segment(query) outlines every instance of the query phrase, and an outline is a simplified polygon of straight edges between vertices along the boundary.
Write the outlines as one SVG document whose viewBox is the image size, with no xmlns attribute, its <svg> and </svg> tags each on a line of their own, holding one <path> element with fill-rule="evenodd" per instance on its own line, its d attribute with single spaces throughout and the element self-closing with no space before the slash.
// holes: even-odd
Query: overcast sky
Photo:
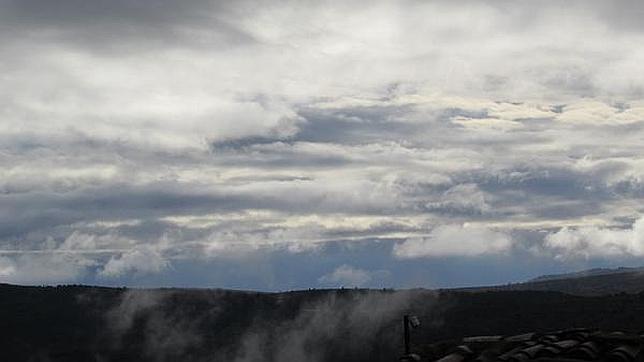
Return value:
<svg viewBox="0 0 644 362">
<path fill-rule="evenodd" d="M 595 267 L 644 264 L 644 73 L 644 3 L 637 1 L 360 1 L 0 0 L 0 282 L 31 284 L 86 283 L 107 285 L 190 286 L 276 290 L 338 286 L 434 287 L 510 282 L 550 273 Z"/>
</svg>

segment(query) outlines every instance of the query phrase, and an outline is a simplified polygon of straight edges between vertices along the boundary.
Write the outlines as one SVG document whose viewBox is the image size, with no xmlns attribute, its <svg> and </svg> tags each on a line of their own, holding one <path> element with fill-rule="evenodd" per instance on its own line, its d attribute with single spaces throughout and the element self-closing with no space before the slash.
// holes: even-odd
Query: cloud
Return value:
<svg viewBox="0 0 644 362">
<path fill-rule="evenodd" d="M 13 40 L 11 35 L 19 34 L 31 40 L 44 40 L 101 51 L 113 53 L 125 51 L 158 49 L 169 44 L 189 44 L 189 47 L 206 46 L 232 47 L 254 42 L 252 36 L 239 27 L 227 20 L 236 14 L 229 7 L 221 6 L 221 2 L 205 0 L 194 1 L 188 4 L 173 0 L 165 0 L 153 4 L 124 1 L 98 1 L 89 3 L 73 0 L 65 0 L 54 4 L 40 0 L 15 1 L 11 0 L 3 0 L 0 4 L 0 18 L 5 26 L 13 31 L 5 36 L 7 40 Z"/>
<path fill-rule="evenodd" d="M 92 268 L 99 264 L 103 251 L 98 244 L 114 247 L 118 244 L 111 243 L 111 237 L 107 241 L 105 236 L 99 237 L 92 235 L 74 232 L 61 242 L 57 241 L 48 236 L 38 249 L 24 250 L 0 250 L 0 280 L 5 282 L 18 283 L 50 283 L 75 281 L 90 273 Z"/>
<path fill-rule="evenodd" d="M 36 254 L 26 254 L 18 255 L 11 257 L 7 256 L 0 258 L 0 264 L 2 271 L 0 277 L 3 282 L 25 284 L 57 283 L 74 281 L 78 280 L 89 272 L 89 268 L 95 266 L 96 262 L 90 258 L 78 255 L 63 253 L 52 253 L 45 252 Z"/>
<path fill-rule="evenodd" d="M 318 278 L 318 283 L 325 285 L 340 286 L 357 286 L 359 287 L 364 286 L 373 282 L 382 282 L 382 279 L 387 277 L 389 273 L 385 270 L 373 271 L 369 271 L 357 268 L 345 264 L 338 267 L 333 271 Z"/>
<path fill-rule="evenodd" d="M 128 273 L 142 274 L 147 273 L 156 273 L 160 272 L 169 266 L 169 262 L 163 258 L 160 252 L 150 247 L 143 246 L 130 250 L 118 256 L 114 256 L 105 264 L 100 272 L 100 276 L 108 278 L 118 277 Z"/>
<path fill-rule="evenodd" d="M 489 254 L 503 253 L 509 250 L 512 246 L 513 242 L 510 236 L 504 233 L 487 229 L 482 227 L 466 225 L 444 225 L 435 227 L 427 237 L 418 237 L 410 238 L 401 243 L 394 245 L 393 250 L 393 254 L 398 258 L 405 259 L 422 258 L 455 257 L 461 256 L 468 257 L 474 257 Z"/>
<path fill-rule="evenodd" d="M 611 224 L 640 216 L 644 189 L 643 104 L 642 51 L 632 45 L 644 41 L 644 33 L 634 17 L 635 2 L 573 1 L 564 10 L 558 2 L 509 4 L 493 0 L 473 4 L 457 2 L 374 1 L 333 4 L 283 2 L 267 5 L 253 1 L 165 0 L 159 2 L 0 0 L 0 106 L 0 247 L 6 281 L 77 280 L 90 275 L 100 280 L 169 273 L 178 260 L 202 260 L 285 251 L 298 255 L 317 252 L 323 243 L 363 240 L 401 240 L 393 254 L 397 258 L 486 255 L 511 250 L 508 234 L 538 225 L 547 229 Z M 336 256 L 333 266 L 349 263 Z M 309 278 L 315 284 L 322 271 Z M 51 266 L 50 277 L 41 265 Z"/>
<path fill-rule="evenodd" d="M 626 124 L 644 121 L 644 112 L 640 102 L 636 102 L 629 104 L 621 104 L 613 105 L 598 101 L 581 101 L 565 106 L 562 110 L 562 112 L 555 118 L 560 121 L 581 124 L 587 124 L 591 125 L 604 124 L 613 125 Z"/>
<path fill-rule="evenodd" d="M 511 121 L 493 118 L 488 118 L 484 119 L 480 118 L 470 118 L 459 116 L 452 118 L 452 122 L 456 124 L 460 125 L 468 129 L 472 129 L 476 130 L 481 131 L 488 129 L 503 130 L 511 130 L 516 128 L 521 127 L 521 123 L 515 121 Z"/>
<path fill-rule="evenodd" d="M 491 209 L 486 199 L 491 197 L 484 192 L 482 192 L 476 184 L 458 184 L 445 191 L 438 201 L 433 201 L 429 202 L 424 206 L 429 210 L 439 210 L 447 213 L 478 214 L 486 213 Z"/>
<path fill-rule="evenodd" d="M 563 228 L 556 232 L 547 235 L 544 241 L 544 245 L 547 251 L 554 253 L 557 258 L 568 259 L 582 258 L 583 259 L 598 258 L 627 257 L 631 256 L 638 257 L 644 256 L 644 218 L 640 218 L 634 222 L 630 228 L 611 228 L 590 226 L 578 228 Z"/>
<path fill-rule="evenodd" d="M 14 262 L 10 258 L 4 257 L 0 257 L 0 276 L 1 278 L 5 278 L 14 275 L 16 272 L 16 267 Z"/>
</svg>

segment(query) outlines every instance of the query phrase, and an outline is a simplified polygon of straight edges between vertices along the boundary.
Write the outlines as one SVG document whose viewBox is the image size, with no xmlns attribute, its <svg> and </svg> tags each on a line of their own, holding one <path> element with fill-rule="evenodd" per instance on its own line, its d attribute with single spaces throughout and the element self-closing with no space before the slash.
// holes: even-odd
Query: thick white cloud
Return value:
<svg viewBox="0 0 644 362">
<path fill-rule="evenodd" d="M 160 252 L 150 247 L 137 247 L 118 256 L 113 256 L 104 266 L 99 274 L 104 277 L 118 277 L 128 273 L 157 273 L 163 270 L 169 266 L 168 261 L 164 259 Z"/>
<path fill-rule="evenodd" d="M 58 283 L 75 281 L 82 277 L 88 273 L 88 268 L 95 266 L 96 262 L 91 258 L 71 253 L 44 252 L 38 253 L 31 253 L 0 257 L 0 277 L 3 282 L 27 284 L 52 283 Z"/>
<path fill-rule="evenodd" d="M 513 242 L 511 237 L 505 233 L 500 232 L 477 226 L 461 225 L 442 225 L 433 229 L 429 235 L 425 237 L 418 237 L 410 238 L 403 242 L 395 245 L 393 252 L 396 257 L 404 259 L 431 257 L 465 256 L 469 257 L 501 253 L 508 251 L 512 247 Z"/>
<path fill-rule="evenodd" d="M 557 232 L 547 235 L 544 241 L 545 247 L 552 252 L 559 258 L 596 258 L 627 257 L 631 256 L 640 257 L 644 256 L 644 218 L 639 218 L 630 228 L 622 229 L 599 227 L 563 228 Z"/>
</svg>

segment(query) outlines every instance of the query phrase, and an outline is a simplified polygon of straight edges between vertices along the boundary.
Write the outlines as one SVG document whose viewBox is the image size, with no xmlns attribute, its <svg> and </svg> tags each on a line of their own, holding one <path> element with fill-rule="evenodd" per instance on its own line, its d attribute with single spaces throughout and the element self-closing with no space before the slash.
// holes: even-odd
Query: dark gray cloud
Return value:
<svg viewBox="0 0 644 362">
<path fill-rule="evenodd" d="M 4 40 L 17 43 L 31 40 L 49 42 L 57 42 L 103 52 L 108 51 L 117 57 L 122 52 L 147 50 L 168 47 L 234 47 L 255 42 L 256 40 L 237 26 L 234 21 L 236 17 L 244 15 L 223 2 L 206 0 L 184 2 L 176 0 L 164 0 L 151 2 L 118 0 L 114 1 L 101 0 L 89 2 L 77 0 L 66 0 L 53 3 L 45 0 L 2 0 L 0 4 L 0 21 Z"/>
</svg>

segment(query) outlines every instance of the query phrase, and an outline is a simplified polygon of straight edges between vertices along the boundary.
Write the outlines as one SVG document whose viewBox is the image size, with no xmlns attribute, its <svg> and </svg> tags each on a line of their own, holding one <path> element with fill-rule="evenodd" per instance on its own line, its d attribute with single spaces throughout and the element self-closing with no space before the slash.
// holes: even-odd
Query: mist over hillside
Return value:
<svg viewBox="0 0 644 362">
<path fill-rule="evenodd" d="M 2 340 L 4 355 L 13 356 L 13 360 L 65 360 L 82 361 L 103 360 L 136 361 L 282 361 L 303 359 L 313 361 L 352 360 L 359 361 L 390 360 L 400 348 L 400 316 L 410 309 L 429 316 L 436 298 L 435 292 L 421 290 L 409 291 L 375 290 L 322 290 L 281 293 L 264 293 L 218 290 L 170 289 L 137 290 L 73 286 L 49 287 L 26 287 L 3 285 L 0 289 L 0 317 L 4 324 Z"/>
<path fill-rule="evenodd" d="M 515 334 L 530 331 L 546 331 L 579 327 L 639 331 L 644 323 L 644 293 L 637 291 L 633 272 L 605 275 L 526 283 L 513 289 L 506 286 L 475 290 L 397 290 L 339 289 L 311 290 L 276 293 L 204 289 L 135 289 L 80 286 L 37 287 L 0 285 L 0 319 L 5 327 L 1 329 L 0 347 L 4 355 L 15 361 L 255 361 L 394 361 L 402 354 L 402 314 L 417 315 L 423 325 L 412 334 L 413 349 L 422 352 L 429 343 L 473 335 Z M 615 283 L 622 286 L 618 293 L 598 293 Z M 575 293 L 589 286 L 596 289 L 594 293 Z M 559 292 L 567 282 L 573 294 Z M 625 283 L 617 283 L 621 277 Z"/>
</svg>

